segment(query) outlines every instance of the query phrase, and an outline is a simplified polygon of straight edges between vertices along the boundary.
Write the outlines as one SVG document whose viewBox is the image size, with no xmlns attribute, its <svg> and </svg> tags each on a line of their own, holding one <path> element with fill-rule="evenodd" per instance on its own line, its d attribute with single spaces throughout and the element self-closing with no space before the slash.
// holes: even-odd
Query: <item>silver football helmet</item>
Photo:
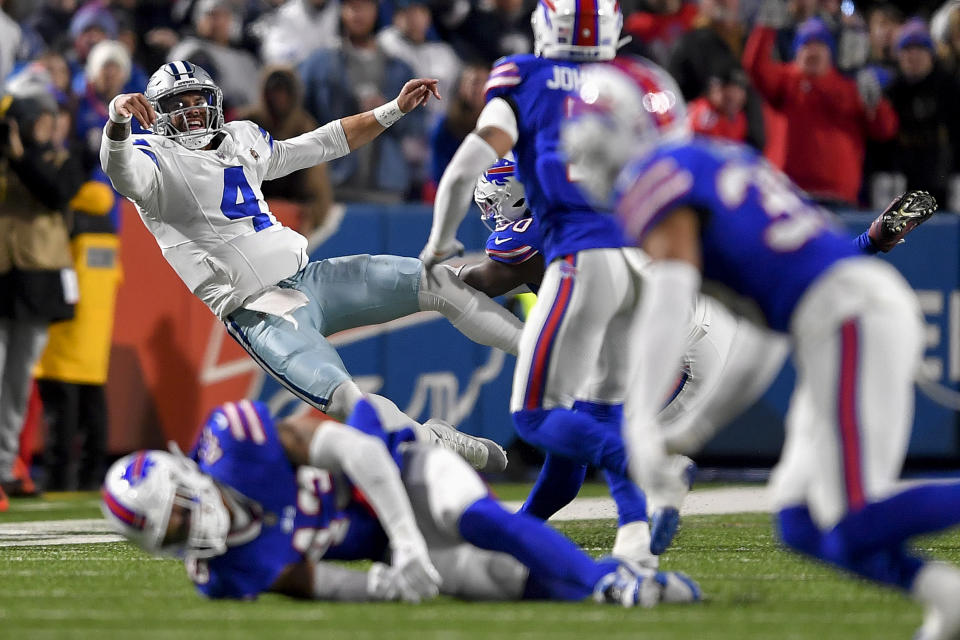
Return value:
<svg viewBox="0 0 960 640">
<path fill-rule="evenodd" d="M 538 57 L 584 61 L 600 61 L 613 59 L 616 54 L 623 21 L 619 0 L 594 0 L 588 3 L 577 0 L 540 0 L 531 17 L 531 22 L 534 35 L 534 52 Z"/>
<path fill-rule="evenodd" d="M 515 221 L 528 214 L 523 184 L 516 177 L 516 162 L 511 152 L 490 167 L 478 178 L 475 188 L 474 199 L 481 211 L 481 218 L 486 226 L 492 230 L 504 224 Z"/>
<path fill-rule="evenodd" d="M 174 61 L 161 66 L 149 79 L 145 93 L 157 114 L 157 120 L 154 126 L 154 133 L 170 138 L 190 149 L 199 149 L 207 145 L 222 127 L 224 122 L 222 103 L 222 92 L 206 70 L 187 61 Z M 201 104 L 186 105 L 182 97 L 188 93 L 199 93 L 202 97 Z"/>
<path fill-rule="evenodd" d="M 155 450 L 142 450 L 120 458 L 108 470 L 101 491 L 101 511 L 116 531 L 150 553 L 183 557 L 206 558 L 222 554 L 226 549 L 226 540 L 230 525 L 229 512 L 214 481 L 200 470 L 194 462 L 182 455 Z M 178 506 L 179 525 L 170 530 L 171 512 Z"/>
</svg>

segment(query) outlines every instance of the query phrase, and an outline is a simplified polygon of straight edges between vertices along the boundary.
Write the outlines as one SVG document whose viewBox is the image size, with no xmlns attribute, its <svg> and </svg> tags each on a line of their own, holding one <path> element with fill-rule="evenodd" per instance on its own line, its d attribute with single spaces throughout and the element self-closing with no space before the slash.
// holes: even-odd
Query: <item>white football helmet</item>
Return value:
<svg viewBox="0 0 960 640">
<path fill-rule="evenodd" d="M 174 61 L 163 65 L 150 77 L 144 95 L 151 103 L 158 116 L 153 133 L 170 138 L 190 149 L 199 149 L 206 146 L 223 125 L 222 92 L 205 70 L 187 61 Z M 205 104 L 196 106 L 186 106 L 177 97 L 189 92 L 198 92 L 205 98 Z M 189 116 L 199 111 L 202 115 L 201 122 L 191 124 Z"/>
<path fill-rule="evenodd" d="M 529 213 L 525 198 L 525 189 L 516 177 L 516 164 L 512 151 L 487 169 L 477 180 L 473 199 L 481 210 L 481 218 L 486 226 L 492 230 L 504 224 L 518 220 Z"/>
<path fill-rule="evenodd" d="M 101 510 L 114 529 L 145 550 L 154 554 L 184 557 L 205 558 L 222 554 L 226 549 L 226 540 L 230 525 L 230 517 L 219 490 L 211 478 L 201 472 L 193 461 L 183 456 L 156 450 L 142 450 L 120 458 L 108 470 L 101 491 Z M 168 532 L 172 510 L 176 504 L 185 511 L 183 531 Z"/>
<path fill-rule="evenodd" d="M 663 69 L 646 59 L 637 57 L 621 57 L 610 63 L 593 66 L 586 76 L 562 129 L 562 144 L 572 174 L 576 174 L 578 183 L 597 205 L 607 205 L 617 176 L 628 160 L 649 154 L 658 143 L 688 139 L 692 135 L 682 94 L 672 77 Z"/>
<path fill-rule="evenodd" d="M 623 18 L 618 0 L 540 0 L 531 17 L 531 22 L 534 35 L 534 52 L 538 57 L 584 61 L 601 61 L 613 59 L 616 55 Z"/>
</svg>

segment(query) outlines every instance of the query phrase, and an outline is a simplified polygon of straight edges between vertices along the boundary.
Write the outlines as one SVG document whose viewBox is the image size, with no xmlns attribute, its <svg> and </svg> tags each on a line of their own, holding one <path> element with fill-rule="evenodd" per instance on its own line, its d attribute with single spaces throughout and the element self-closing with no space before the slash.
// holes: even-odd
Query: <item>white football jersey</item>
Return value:
<svg viewBox="0 0 960 640">
<path fill-rule="evenodd" d="M 251 296 L 296 273 L 307 264 L 306 238 L 275 220 L 259 188 L 263 181 L 281 177 L 295 171 L 348 154 L 350 149 L 339 120 L 287 141 L 276 141 L 265 131 L 250 121 L 230 122 L 222 128 L 226 136 L 215 150 L 192 150 L 159 135 L 132 135 L 123 141 L 113 141 L 103 134 L 100 153 L 101 163 L 117 191 L 134 202 L 146 227 L 154 235 L 166 260 L 190 289 L 222 319 L 239 307 Z"/>
</svg>

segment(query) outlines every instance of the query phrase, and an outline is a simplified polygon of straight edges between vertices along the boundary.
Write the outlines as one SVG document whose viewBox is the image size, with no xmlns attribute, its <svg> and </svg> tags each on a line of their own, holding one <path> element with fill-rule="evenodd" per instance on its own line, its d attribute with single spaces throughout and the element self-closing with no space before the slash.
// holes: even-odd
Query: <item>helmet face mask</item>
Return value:
<svg viewBox="0 0 960 640">
<path fill-rule="evenodd" d="M 531 17 L 531 23 L 534 35 L 534 53 L 539 57 L 580 61 L 598 61 L 611 60 L 616 56 L 623 19 L 618 0 L 593 0 L 593 10 L 582 14 L 579 0 L 540 0 Z"/>
<path fill-rule="evenodd" d="M 219 489 L 210 477 L 200 472 L 191 459 L 161 451 L 141 451 L 121 458 L 111 466 L 104 481 L 101 506 L 104 516 L 117 531 L 145 550 L 156 555 L 205 558 L 222 554 L 226 549 L 226 540 L 230 525 L 230 516 Z"/>
<path fill-rule="evenodd" d="M 481 212 L 481 219 L 491 231 L 524 217 L 528 212 L 526 205 L 524 186 L 517 180 L 515 173 L 516 164 L 512 152 L 492 165 L 478 178 L 475 188 L 474 199 Z"/>
<path fill-rule="evenodd" d="M 201 149 L 210 142 L 223 125 L 222 92 L 205 70 L 187 61 L 175 61 L 162 66 L 150 77 L 145 94 L 158 116 L 153 133 L 167 137 L 190 149 Z"/>
</svg>

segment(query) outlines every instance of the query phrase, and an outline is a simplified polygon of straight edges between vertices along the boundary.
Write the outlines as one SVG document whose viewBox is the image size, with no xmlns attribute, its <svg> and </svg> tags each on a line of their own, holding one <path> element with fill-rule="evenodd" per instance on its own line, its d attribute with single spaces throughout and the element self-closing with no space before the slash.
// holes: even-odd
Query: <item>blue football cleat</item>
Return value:
<svg viewBox="0 0 960 640">
<path fill-rule="evenodd" d="M 684 456 L 674 456 L 667 466 L 667 474 L 675 474 L 672 482 L 683 486 L 676 494 L 671 502 L 653 510 L 649 518 L 651 539 L 650 546 L 651 554 L 660 555 L 669 547 L 679 528 L 680 519 L 679 508 L 686 493 L 692 489 L 697 469 L 696 464 Z"/>
<path fill-rule="evenodd" d="M 662 554 L 670 545 L 679 527 L 680 518 L 678 509 L 674 507 L 666 507 L 656 511 L 650 516 L 651 539 L 650 546 L 651 553 L 658 555 Z"/>
</svg>

